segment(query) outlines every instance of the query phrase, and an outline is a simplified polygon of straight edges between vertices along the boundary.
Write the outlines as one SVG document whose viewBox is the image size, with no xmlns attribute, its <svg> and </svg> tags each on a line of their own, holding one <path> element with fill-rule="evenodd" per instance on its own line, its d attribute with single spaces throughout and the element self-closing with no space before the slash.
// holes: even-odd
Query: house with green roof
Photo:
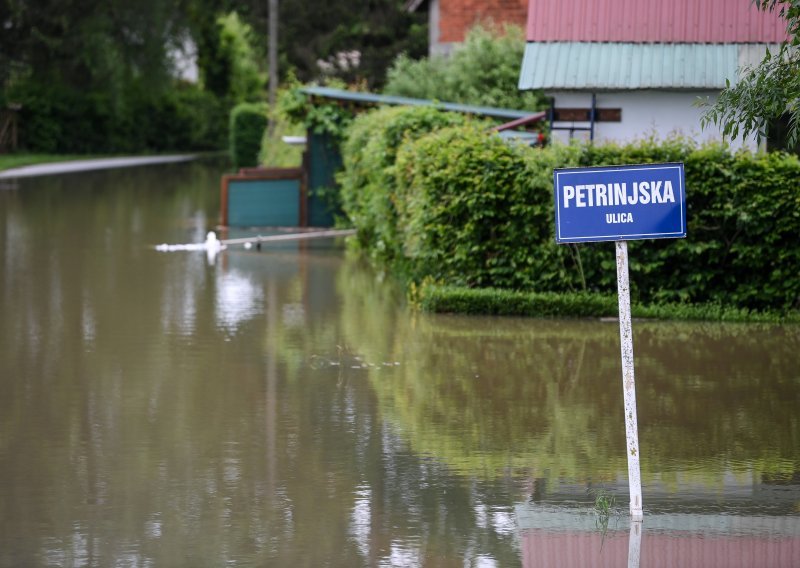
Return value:
<svg viewBox="0 0 800 568">
<path fill-rule="evenodd" d="M 557 0 L 529 0 L 526 33 L 527 42 L 519 79 L 519 89 L 543 89 L 551 100 L 550 118 L 554 137 L 566 140 L 575 137 L 622 142 L 653 136 L 662 138 L 672 134 L 680 134 L 700 140 L 723 139 L 720 130 L 713 125 L 701 130 L 700 119 L 704 111 L 696 103 L 701 99 L 715 100 L 728 81 L 735 84 L 743 68 L 759 63 L 768 48 L 776 48 L 787 36 L 786 25 L 776 12 L 759 12 L 751 0 Z M 758 139 L 730 139 L 731 146 L 757 148 Z"/>
</svg>

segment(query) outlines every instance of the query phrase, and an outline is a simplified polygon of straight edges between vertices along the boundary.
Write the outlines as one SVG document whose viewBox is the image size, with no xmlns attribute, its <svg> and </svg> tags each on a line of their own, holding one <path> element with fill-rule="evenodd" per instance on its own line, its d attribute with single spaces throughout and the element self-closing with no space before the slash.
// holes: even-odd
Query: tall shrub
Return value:
<svg viewBox="0 0 800 568">
<path fill-rule="evenodd" d="M 226 72 L 224 77 L 227 81 L 227 93 L 233 102 L 256 101 L 263 96 L 266 83 L 266 73 L 262 68 L 264 59 L 263 55 L 258 53 L 255 35 L 250 25 L 244 22 L 235 11 L 218 17 L 217 22 L 219 30 L 219 57 Z"/>
<path fill-rule="evenodd" d="M 518 27 L 509 25 L 502 28 L 490 26 L 478 26 L 469 31 L 463 44 L 447 57 L 437 56 L 415 60 L 403 54 L 397 58 L 387 73 L 387 83 L 384 90 L 386 94 L 525 110 L 538 110 L 544 106 L 544 98 L 540 92 L 520 91 L 517 87 L 519 75 L 519 64 L 522 59 L 525 44 L 523 30 Z"/>
<path fill-rule="evenodd" d="M 230 152 L 234 168 L 253 167 L 258 165 L 259 155 L 262 137 L 267 125 L 267 110 L 266 105 L 257 103 L 241 103 L 232 110 L 230 120 Z"/>
</svg>

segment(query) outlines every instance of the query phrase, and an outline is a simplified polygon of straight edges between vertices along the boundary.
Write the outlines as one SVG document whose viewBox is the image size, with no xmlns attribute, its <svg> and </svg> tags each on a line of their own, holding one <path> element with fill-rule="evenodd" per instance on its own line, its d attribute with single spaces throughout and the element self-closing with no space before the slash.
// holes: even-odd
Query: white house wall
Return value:
<svg viewBox="0 0 800 568">
<path fill-rule="evenodd" d="M 595 140 L 599 142 L 606 141 L 627 142 L 651 137 L 662 138 L 677 134 L 688 137 L 700 142 L 723 139 L 720 129 L 713 125 L 708 125 L 705 129 L 701 129 L 700 120 L 704 110 L 694 105 L 698 99 L 709 97 L 710 102 L 716 101 L 718 91 L 697 92 L 644 90 L 637 91 L 597 93 L 596 108 L 621 108 L 621 122 L 595 122 Z M 591 93 L 581 92 L 554 92 L 547 95 L 555 98 L 555 108 L 591 108 Z M 753 137 L 745 142 L 741 138 L 731 141 L 731 147 L 736 148 L 747 147 L 754 150 L 758 147 L 757 140 Z M 570 131 L 554 130 L 552 134 L 554 138 L 563 142 L 569 142 Z M 590 126 L 585 122 L 556 122 L 555 126 L 567 127 L 572 126 Z M 588 139 L 589 131 L 575 131 L 572 137 Z"/>
</svg>

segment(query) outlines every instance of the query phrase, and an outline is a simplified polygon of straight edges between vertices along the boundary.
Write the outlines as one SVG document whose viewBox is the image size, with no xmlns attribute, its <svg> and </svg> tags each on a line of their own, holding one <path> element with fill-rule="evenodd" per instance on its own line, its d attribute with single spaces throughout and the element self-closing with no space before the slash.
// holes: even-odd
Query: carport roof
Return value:
<svg viewBox="0 0 800 568">
<path fill-rule="evenodd" d="M 378 105 L 382 104 L 391 105 L 426 106 L 431 106 L 443 110 L 510 120 L 528 117 L 533 115 L 544 114 L 529 110 L 519 110 L 471 105 L 405 97 L 373 94 L 369 93 L 349 91 L 325 87 L 306 87 L 301 89 L 302 92 L 315 97 L 327 98 L 340 101 L 345 101 L 365 105 Z"/>
</svg>

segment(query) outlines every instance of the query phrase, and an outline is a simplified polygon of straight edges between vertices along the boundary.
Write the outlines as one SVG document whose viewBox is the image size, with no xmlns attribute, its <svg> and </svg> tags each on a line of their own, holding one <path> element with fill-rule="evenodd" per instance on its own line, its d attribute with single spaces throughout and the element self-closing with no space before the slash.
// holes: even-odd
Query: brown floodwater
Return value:
<svg viewBox="0 0 800 568">
<path fill-rule="evenodd" d="M 347 254 L 342 240 L 228 249 L 214 258 L 195 251 L 157 252 L 156 244 L 202 242 L 218 218 L 220 165 L 195 163 L 24 179 L 0 184 L 0 567 L 98 566 L 440 566 L 444 567 L 569 566 L 800 566 L 800 326 L 633 322 L 645 521 L 640 528 L 627 521 L 627 476 L 618 329 L 614 322 L 437 316 L 414 313 L 392 279 Z M 607 516 L 595 511 L 596 497 L 613 499 Z"/>
</svg>

